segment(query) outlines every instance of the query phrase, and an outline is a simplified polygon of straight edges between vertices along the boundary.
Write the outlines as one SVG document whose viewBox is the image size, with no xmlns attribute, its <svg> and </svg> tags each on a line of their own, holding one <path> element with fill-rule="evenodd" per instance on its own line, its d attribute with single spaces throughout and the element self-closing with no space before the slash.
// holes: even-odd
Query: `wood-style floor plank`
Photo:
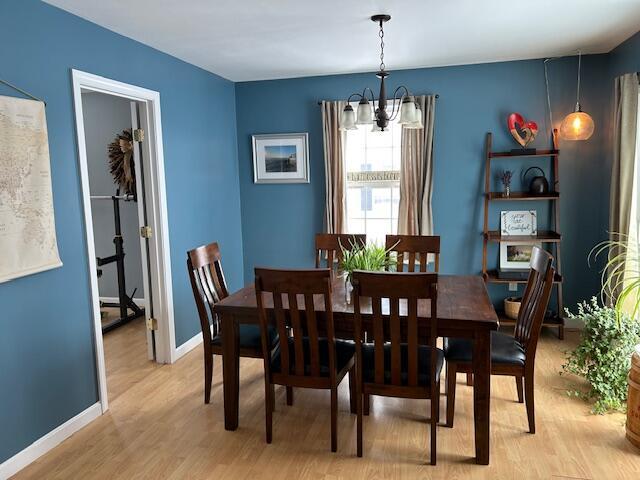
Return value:
<svg viewBox="0 0 640 480">
<path fill-rule="evenodd" d="M 463 374 L 458 377 L 455 428 L 438 427 L 438 466 L 428 466 L 428 401 L 373 398 L 371 414 L 364 422 L 364 458 L 356 458 L 355 417 L 349 413 L 347 381 L 340 389 L 338 425 L 338 453 L 330 453 L 329 393 L 296 389 L 294 406 L 286 407 L 284 389 L 277 389 L 273 444 L 265 444 L 262 360 L 241 359 L 240 425 L 236 432 L 225 432 L 222 405 L 221 358 L 215 357 L 211 405 L 203 404 L 203 371 L 201 346 L 173 365 L 158 366 L 146 360 L 144 322 L 135 322 L 105 336 L 106 361 L 109 374 L 110 411 L 15 476 L 16 479 L 134 479 L 271 479 L 275 478 L 326 479 L 390 478 L 477 479 L 525 479 L 534 478 L 611 479 L 640 478 L 640 453 L 624 439 L 624 415 L 592 416 L 586 404 L 565 394 L 573 379 L 558 376 L 564 350 L 575 344 L 578 335 L 570 331 L 564 343 L 545 331 L 538 351 L 536 399 L 537 434 L 528 434 L 525 406 L 517 403 L 515 384 L 511 377 L 492 377 L 491 431 L 491 465 L 479 466 L 474 463 L 472 389 L 466 386 Z M 440 407 L 444 413 L 444 396 Z"/>
</svg>

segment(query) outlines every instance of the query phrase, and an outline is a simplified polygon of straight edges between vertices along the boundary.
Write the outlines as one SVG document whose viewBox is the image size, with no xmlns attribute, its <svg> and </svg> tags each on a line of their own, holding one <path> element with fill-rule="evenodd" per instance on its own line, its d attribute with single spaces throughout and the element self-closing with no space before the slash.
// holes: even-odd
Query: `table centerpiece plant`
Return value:
<svg viewBox="0 0 640 480">
<path fill-rule="evenodd" d="M 348 302 L 350 299 L 351 281 L 352 275 L 355 270 L 373 271 L 383 271 L 387 269 L 390 264 L 389 252 L 396 246 L 387 249 L 375 243 L 362 244 L 354 240 L 350 240 L 350 245 L 346 247 L 340 244 L 342 252 L 342 260 L 340 266 L 345 278 L 345 295 Z"/>
</svg>

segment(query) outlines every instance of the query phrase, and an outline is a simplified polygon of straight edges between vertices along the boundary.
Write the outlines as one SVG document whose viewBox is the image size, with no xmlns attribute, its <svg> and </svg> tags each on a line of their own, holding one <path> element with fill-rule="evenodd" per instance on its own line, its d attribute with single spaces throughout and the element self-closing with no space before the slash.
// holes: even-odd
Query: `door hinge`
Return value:
<svg viewBox="0 0 640 480">
<path fill-rule="evenodd" d="M 158 329 L 158 324 L 157 319 L 151 317 L 147 319 L 146 320 L 147 329 L 150 330 L 154 331 Z"/>
<path fill-rule="evenodd" d="M 144 133 L 145 133 L 143 129 L 134 129 L 133 132 L 133 140 L 136 142 L 142 142 L 144 139 Z"/>
<path fill-rule="evenodd" d="M 149 226 L 144 226 L 140 228 L 140 236 L 143 238 L 151 238 L 153 233 L 152 230 L 153 229 Z"/>
</svg>

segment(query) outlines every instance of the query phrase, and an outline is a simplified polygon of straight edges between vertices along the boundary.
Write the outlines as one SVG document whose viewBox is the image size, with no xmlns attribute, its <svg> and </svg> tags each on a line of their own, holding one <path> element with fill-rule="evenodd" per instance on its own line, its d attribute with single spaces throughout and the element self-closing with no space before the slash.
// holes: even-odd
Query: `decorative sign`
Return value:
<svg viewBox="0 0 640 480">
<path fill-rule="evenodd" d="M 53 205 L 48 138 L 44 103 L 37 101 L 0 96 L 0 253 L 0 283 L 9 280 L 62 266 L 57 247 Z"/>
<path fill-rule="evenodd" d="M 537 214 L 535 210 L 530 210 L 526 211 L 501 211 L 501 236 L 511 236 L 515 235 L 522 236 L 530 236 L 537 235 Z"/>
<path fill-rule="evenodd" d="M 252 135 L 254 171 L 254 183 L 309 183 L 308 142 L 308 133 L 295 133 L 291 134 Z"/>
</svg>

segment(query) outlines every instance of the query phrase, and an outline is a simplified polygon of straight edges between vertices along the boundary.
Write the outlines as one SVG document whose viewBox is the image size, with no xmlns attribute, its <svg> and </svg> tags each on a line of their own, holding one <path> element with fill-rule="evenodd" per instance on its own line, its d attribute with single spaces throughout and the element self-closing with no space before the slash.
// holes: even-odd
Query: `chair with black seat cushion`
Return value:
<svg viewBox="0 0 640 480">
<path fill-rule="evenodd" d="M 363 396 L 374 395 L 404 398 L 430 399 L 430 460 L 432 465 L 436 465 L 436 426 L 439 415 L 439 381 L 444 359 L 443 351 L 436 348 L 437 334 L 437 273 L 415 273 L 373 272 L 355 271 L 352 276 L 354 311 L 354 335 L 356 351 L 357 389 L 357 456 L 363 456 Z M 371 343 L 364 343 L 365 329 Z"/>
<path fill-rule="evenodd" d="M 357 244 L 363 246 L 366 244 L 366 234 L 333 234 L 323 233 L 315 235 L 315 249 L 316 253 L 315 264 L 316 268 L 320 268 L 323 256 L 326 258 L 326 267 L 332 269 L 337 266 L 339 270 L 343 258 L 342 249 L 351 249 L 352 245 Z"/>
<path fill-rule="evenodd" d="M 429 257 L 433 257 L 433 272 L 439 273 L 440 241 L 440 236 L 404 235 L 386 235 L 385 243 L 385 247 L 388 252 L 388 261 L 386 269 L 398 272 L 408 271 L 413 272 L 417 270 L 421 272 L 429 272 Z M 365 395 L 363 411 L 365 415 L 369 415 L 371 400 L 370 395 Z"/>
<path fill-rule="evenodd" d="M 553 257 L 547 252 L 535 246 L 532 252 L 529 276 L 522 300 L 514 334 L 512 335 L 497 331 L 492 332 L 491 341 L 491 375 L 515 376 L 519 403 L 523 403 L 525 399 L 530 433 L 535 433 L 534 386 L 535 356 L 541 328 L 546 312 L 556 270 L 552 267 Z M 461 371 L 468 374 L 473 371 L 472 358 L 473 345 L 470 340 L 450 338 L 444 342 L 445 357 L 447 362 L 447 426 L 453 427 L 455 407 L 456 374 Z"/>
<path fill-rule="evenodd" d="M 211 389 L 213 370 L 213 354 L 223 355 L 220 320 L 213 310 L 215 304 L 229 295 L 221 263 L 221 252 L 216 242 L 190 250 L 187 254 L 187 269 L 200 321 L 203 338 L 204 352 L 204 385 L 205 403 L 210 403 Z M 240 324 L 239 329 L 239 353 L 240 357 L 262 358 L 262 346 L 260 329 L 258 325 Z M 269 330 L 269 345 L 273 346 L 277 345 L 278 337 L 274 328 Z"/>
<path fill-rule="evenodd" d="M 280 341 L 278 348 L 273 350 L 264 347 L 266 442 L 271 444 L 272 436 L 273 389 L 275 384 L 303 388 L 328 389 L 331 393 L 331 452 L 337 451 L 337 388 L 344 376 L 349 373 L 350 383 L 351 411 L 355 414 L 355 363 L 353 342 L 335 339 L 331 292 L 331 269 L 301 270 L 278 270 L 255 268 L 255 288 L 263 347 L 269 345 L 269 327 L 275 323 L 280 339 L 287 338 L 287 341 Z"/>
</svg>

